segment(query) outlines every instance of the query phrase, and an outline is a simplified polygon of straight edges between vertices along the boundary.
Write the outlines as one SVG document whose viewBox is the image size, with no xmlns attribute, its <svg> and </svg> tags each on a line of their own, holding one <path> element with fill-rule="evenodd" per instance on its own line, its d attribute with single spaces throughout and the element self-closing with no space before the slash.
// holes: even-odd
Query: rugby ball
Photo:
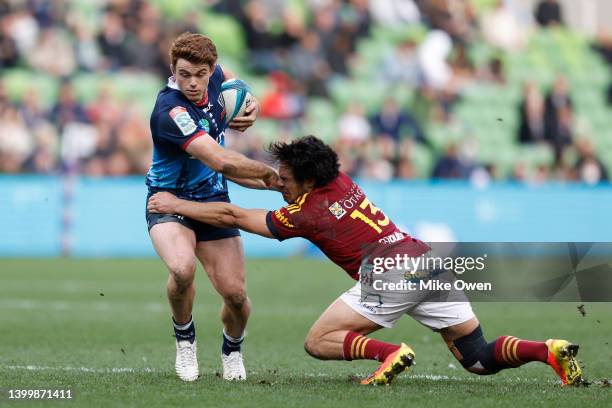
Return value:
<svg viewBox="0 0 612 408">
<path fill-rule="evenodd" d="M 226 124 L 230 123 L 233 119 L 244 115 L 245 110 L 252 102 L 253 97 L 249 87 L 244 81 L 237 79 L 230 79 L 222 83 L 221 87 L 220 102 L 225 111 L 225 122 Z"/>
</svg>

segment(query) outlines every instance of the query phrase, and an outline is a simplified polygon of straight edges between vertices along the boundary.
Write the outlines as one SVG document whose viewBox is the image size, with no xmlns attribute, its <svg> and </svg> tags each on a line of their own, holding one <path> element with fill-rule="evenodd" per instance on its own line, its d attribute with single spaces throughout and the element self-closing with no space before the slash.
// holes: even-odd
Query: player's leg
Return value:
<svg viewBox="0 0 612 408">
<path fill-rule="evenodd" d="M 396 376 L 412 364 L 414 357 L 414 351 L 404 344 L 397 345 L 370 338 L 367 335 L 383 327 L 391 327 L 397 318 L 391 314 L 387 315 L 388 320 L 381 319 L 374 316 L 364 303 L 359 300 L 359 289 L 354 287 L 339 298 L 322 314 L 309 331 L 305 343 L 305 349 L 313 357 L 326 360 L 343 360 L 368 359 L 380 361 L 381 366 L 361 384 L 386 384 L 393 380 Z"/>
<path fill-rule="evenodd" d="M 167 284 L 167 296 L 172 311 L 177 350 L 175 367 L 178 375 L 183 381 L 194 381 L 198 376 L 199 372 L 197 360 L 197 344 L 195 338 L 195 327 L 191 315 L 195 291 L 194 283 L 195 265 L 195 235 L 192 230 L 177 222 L 163 222 L 152 225 L 149 232 L 155 250 L 166 266 L 169 272 Z"/>
<path fill-rule="evenodd" d="M 250 301 L 246 293 L 245 266 L 241 238 L 237 236 L 227 238 L 198 242 L 196 246 L 196 255 L 203 265 L 213 286 L 223 299 L 223 303 L 221 311 L 221 319 L 224 325 L 222 352 L 222 359 L 224 370 L 224 379 L 239 380 L 245 379 L 246 375 L 242 361 L 241 346 L 244 337 L 244 333 L 250 312 Z"/>
<path fill-rule="evenodd" d="M 188 323 L 191 318 L 192 307 L 195 294 L 194 279 L 196 266 L 195 259 L 195 235 L 192 230 L 176 222 L 168 222 L 154 225 L 149 232 L 155 250 L 166 266 L 169 272 L 167 284 L 167 295 L 175 322 L 180 325 Z"/>
<path fill-rule="evenodd" d="M 549 340 L 545 342 L 524 340 L 509 336 L 501 336 L 492 342 L 487 343 L 477 318 L 473 317 L 468 321 L 441 329 L 440 333 L 451 351 L 465 369 L 473 373 L 483 375 L 494 374 L 504 369 L 519 367 L 529 362 L 536 361 L 550 365 L 560 377 L 563 385 L 570 384 L 579 384 L 581 380 L 581 370 L 575 359 L 578 347 L 564 340 Z"/>
<path fill-rule="evenodd" d="M 307 335 L 304 345 L 306 352 L 313 357 L 323 360 L 350 360 L 364 358 L 361 348 L 361 344 L 357 345 L 367 338 L 365 336 L 383 327 L 356 312 L 341 299 L 338 299 L 328 307 L 312 326 Z M 400 346 L 388 344 L 393 352 Z"/>
<path fill-rule="evenodd" d="M 246 293 L 245 264 L 241 238 L 238 236 L 219 240 L 198 242 L 196 248 L 196 255 L 202 263 L 213 286 L 223 299 L 223 303 L 221 311 L 221 317 L 227 334 L 233 337 L 241 337 L 246 326 L 250 312 L 250 301 Z"/>
</svg>

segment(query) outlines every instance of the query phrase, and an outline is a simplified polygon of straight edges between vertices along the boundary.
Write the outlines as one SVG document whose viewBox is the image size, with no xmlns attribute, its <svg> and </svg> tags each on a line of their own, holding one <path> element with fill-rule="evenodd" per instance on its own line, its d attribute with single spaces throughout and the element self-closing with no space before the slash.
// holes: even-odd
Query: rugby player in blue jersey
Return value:
<svg viewBox="0 0 612 408">
<path fill-rule="evenodd" d="M 199 202 L 229 202 L 227 180 L 252 188 L 277 188 L 278 176 L 275 170 L 263 163 L 249 159 L 242 154 L 224 148 L 226 126 L 224 109 L 220 101 L 221 84 L 235 75 L 218 65 L 216 47 L 211 39 L 200 34 L 184 33 L 174 40 L 170 51 L 172 76 L 165 87 L 159 92 L 150 120 L 150 125 L 154 147 L 152 164 L 146 178 L 149 196 L 161 191 L 168 191 L 184 199 Z M 194 279 L 197 258 L 202 265 L 214 287 L 223 299 L 221 318 L 224 326 L 222 350 L 223 378 L 229 380 L 244 380 L 246 376 L 241 351 L 241 345 L 250 311 L 250 305 L 245 286 L 245 265 L 239 229 L 233 228 L 219 228 L 178 214 L 156 214 L 147 212 L 146 216 L 150 237 L 157 253 L 168 269 L 167 294 L 171 309 L 176 340 L 176 373 L 183 381 L 193 381 L 198 378 L 197 345 L 192 313 L 195 292 Z M 256 101 L 247 107 L 244 117 L 235 118 L 228 126 L 242 132 L 252 125 L 256 119 L 259 108 Z"/>
</svg>

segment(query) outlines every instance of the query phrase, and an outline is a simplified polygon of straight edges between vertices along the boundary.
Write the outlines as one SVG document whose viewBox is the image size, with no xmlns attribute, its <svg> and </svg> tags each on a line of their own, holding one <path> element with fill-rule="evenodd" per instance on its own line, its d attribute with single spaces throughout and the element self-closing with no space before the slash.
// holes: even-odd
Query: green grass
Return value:
<svg viewBox="0 0 612 408">
<path fill-rule="evenodd" d="M 221 326 L 218 317 L 220 301 L 202 272 L 198 272 L 195 317 L 198 335 L 199 356 L 202 378 L 190 384 L 180 382 L 173 373 L 174 347 L 165 290 L 166 271 L 158 260 L 8 260 L 0 260 L 0 389 L 71 388 L 76 398 L 67 406 L 107 407 L 124 406 L 166 407 L 171 406 L 288 407 L 345 406 L 415 407 L 430 406 L 550 406 L 567 407 L 612 406 L 612 389 L 597 384 L 587 388 L 560 388 L 550 367 L 534 363 L 515 370 L 507 370 L 495 376 L 481 377 L 466 373 L 453 358 L 437 335 L 405 316 L 394 329 L 381 331 L 374 337 L 393 342 L 405 341 L 415 349 L 417 365 L 390 387 L 363 387 L 349 378 L 354 375 L 364 376 L 377 366 L 371 361 L 343 362 L 322 362 L 309 357 L 302 349 L 303 340 L 310 326 L 321 312 L 344 290 L 351 286 L 351 280 L 329 262 L 300 260 L 253 260 L 248 263 L 248 285 L 253 307 L 244 349 L 249 379 L 244 383 L 227 383 L 219 379 Z M 537 304 L 503 303 L 480 303 L 474 305 L 488 340 L 504 333 L 531 339 L 567 338 L 581 344 L 580 359 L 584 361 L 586 378 L 600 381 L 611 376 L 612 351 L 606 343 L 611 339 L 612 303 L 586 304 L 587 317 L 579 315 L 575 303 Z M 64 406 L 68 402 L 48 401 L 11 403 L 3 396 L 0 406 Z"/>
</svg>

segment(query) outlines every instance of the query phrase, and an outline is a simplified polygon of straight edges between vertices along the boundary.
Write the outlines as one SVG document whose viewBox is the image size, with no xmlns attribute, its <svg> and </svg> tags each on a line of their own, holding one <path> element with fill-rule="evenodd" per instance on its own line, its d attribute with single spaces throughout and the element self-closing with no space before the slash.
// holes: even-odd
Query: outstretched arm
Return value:
<svg viewBox="0 0 612 408">
<path fill-rule="evenodd" d="M 150 212 L 170 214 L 179 214 L 205 223 L 224 228 L 236 228 L 269 238 L 274 238 L 266 223 L 266 218 L 268 211 L 263 209 L 245 209 L 229 203 L 221 202 L 216 202 L 202 203 L 180 199 L 168 192 L 160 192 L 152 196 L 148 201 L 147 208 Z"/>
<path fill-rule="evenodd" d="M 243 178 L 253 178 L 260 179 L 270 188 L 279 185 L 277 171 L 266 164 L 258 161 L 252 160 L 238 152 L 227 149 L 220 145 L 221 141 L 211 137 L 204 128 L 196 124 L 197 118 L 193 115 L 190 107 L 180 103 L 171 109 L 161 112 L 158 116 L 158 124 L 155 131 L 160 139 L 178 146 L 195 159 L 199 160 L 213 170 L 230 177 Z"/>
<path fill-rule="evenodd" d="M 268 188 L 265 183 L 261 178 L 240 178 L 224 176 L 229 180 L 237 184 L 247 188 L 254 189 L 264 190 Z"/>
<path fill-rule="evenodd" d="M 223 148 L 215 140 L 210 137 L 198 137 L 189 144 L 186 149 L 187 153 L 197 158 L 213 170 L 219 172 L 232 179 L 246 179 L 250 178 L 261 179 L 267 188 L 273 189 L 278 188 L 279 182 L 278 174 L 275 169 L 261 162 L 250 159 L 238 152 Z"/>
<path fill-rule="evenodd" d="M 247 188 L 254 189 L 265 190 L 267 189 L 276 191 L 280 191 L 280 187 L 278 183 L 276 183 L 269 185 L 261 178 L 247 178 L 231 177 L 226 175 L 225 177 L 229 180 L 237 184 Z"/>
</svg>

